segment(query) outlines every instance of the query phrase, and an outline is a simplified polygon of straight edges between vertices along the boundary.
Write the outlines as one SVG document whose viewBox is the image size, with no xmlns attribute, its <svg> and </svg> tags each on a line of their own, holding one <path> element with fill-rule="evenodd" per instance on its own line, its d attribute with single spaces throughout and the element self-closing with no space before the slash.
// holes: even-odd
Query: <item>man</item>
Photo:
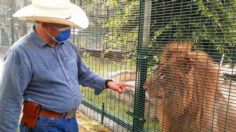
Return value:
<svg viewBox="0 0 236 132">
<path fill-rule="evenodd" d="M 70 30 L 72 26 L 83 28 L 88 27 L 88 18 L 81 8 L 73 4 L 68 0 L 32 0 L 32 4 L 26 7 L 21 9 L 14 14 L 15 17 L 36 21 L 36 23 L 32 31 L 20 39 L 11 47 L 4 60 L 4 67 L 1 80 L 0 99 L 0 132 L 15 132 L 17 127 L 22 105 L 23 103 L 23 116 L 20 122 L 20 132 L 27 132 L 78 132 L 78 126 L 75 117 L 75 111 L 82 101 L 79 85 L 89 86 L 95 89 L 95 94 L 99 94 L 104 88 L 108 88 L 123 93 L 127 84 L 115 82 L 108 80 L 97 75 L 88 68 L 82 61 L 76 48 L 68 39 L 70 36 Z"/>
</svg>

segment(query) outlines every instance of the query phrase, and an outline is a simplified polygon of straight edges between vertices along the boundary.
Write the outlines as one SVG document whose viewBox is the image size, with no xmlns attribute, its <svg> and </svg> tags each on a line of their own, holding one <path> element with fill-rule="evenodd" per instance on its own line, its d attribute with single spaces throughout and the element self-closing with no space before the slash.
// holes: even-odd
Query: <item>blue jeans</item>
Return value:
<svg viewBox="0 0 236 132">
<path fill-rule="evenodd" d="M 78 124 L 75 117 L 74 117 L 70 119 L 59 118 L 43 117 L 38 117 L 35 128 L 31 129 L 24 125 L 20 125 L 20 132 L 78 132 Z"/>
</svg>

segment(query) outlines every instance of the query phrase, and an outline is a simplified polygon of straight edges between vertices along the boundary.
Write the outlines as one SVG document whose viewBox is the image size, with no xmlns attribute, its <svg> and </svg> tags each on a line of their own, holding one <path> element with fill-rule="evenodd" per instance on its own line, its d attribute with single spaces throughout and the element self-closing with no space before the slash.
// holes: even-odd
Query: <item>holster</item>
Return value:
<svg viewBox="0 0 236 132">
<path fill-rule="evenodd" d="M 38 117 L 40 109 L 40 104 L 39 104 L 32 102 L 28 101 L 24 101 L 23 111 L 23 115 L 21 120 L 21 124 L 24 125 L 25 125 L 30 128 L 34 128 L 36 124 L 36 121 Z"/>
</svg>

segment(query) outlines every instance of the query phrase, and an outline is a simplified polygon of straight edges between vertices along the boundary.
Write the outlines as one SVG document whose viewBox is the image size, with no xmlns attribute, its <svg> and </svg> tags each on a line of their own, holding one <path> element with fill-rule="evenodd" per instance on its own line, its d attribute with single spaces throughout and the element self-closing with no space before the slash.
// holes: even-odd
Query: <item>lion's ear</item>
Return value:
<svg viewBox="0 0 236 132">
<path fill-rule="evenodd" d="M 180 56 L 177 60 L 177 65 L 182 72 L 187 74 L 187 72 L 188 74 L 191 69 L 191 61 L 189 57 L 190 56 L 185 55 L 187 56 Z"/>
</svg>

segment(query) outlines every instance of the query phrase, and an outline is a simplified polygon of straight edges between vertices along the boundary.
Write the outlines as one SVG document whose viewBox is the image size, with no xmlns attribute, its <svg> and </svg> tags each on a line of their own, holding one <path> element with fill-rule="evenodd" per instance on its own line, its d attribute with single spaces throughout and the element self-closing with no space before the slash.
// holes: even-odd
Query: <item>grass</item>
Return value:
<svg viewBox="0 0 236 132">
<path fill-rule="evenodd" d="M 105 59 L 102 59 L 90 56 L 87 56 L 83 57 L 83 60 L 92 70 L 100 75 L 107 77 L 106 76 L 110 73 L 116 71 L 124 70 L 128 70 L 135 71 L 136 69 L 136 63 L 131 61 L 132 60 L 127 60 L 119 62 L 109 60 Z"/>
<path fill-rule="evenodd" d="M 86 87 L 81 87 L 81 91 L 84 96 L 85 99 L 89 101 L 93 102 L 93 104 L 97 105 L 102 107 L 103 102 L 105 105 L 105 109 L 106 111 L 114 114 L 128 122 L 130 122 L 132 119 L 133 118 L 126 114 L 128 112 L 126 111 L 131 111 L 134 109 L 132 108 L 131 108 L 129 104 L 123 104 L 125 103 L 121 101 L 116 98 L 115 99 L 114 92 L 113 93 L 109 90 L 105 90 L 98 96 L 97 96 L 93 94 L 94 90 Z M 129 61 L 123 62 L 117 62 L 106 60 L 102 60 L 98 58 L 89 56 L 90 57 L 87 57 L 83 58 L 83 61 L 95 72 L 102 76 L 106 77 L 112 72 L 123 70 L 128 70 L 135 71 L 135 64 L 131 64 L 133 63 Z"/>
</svg>

